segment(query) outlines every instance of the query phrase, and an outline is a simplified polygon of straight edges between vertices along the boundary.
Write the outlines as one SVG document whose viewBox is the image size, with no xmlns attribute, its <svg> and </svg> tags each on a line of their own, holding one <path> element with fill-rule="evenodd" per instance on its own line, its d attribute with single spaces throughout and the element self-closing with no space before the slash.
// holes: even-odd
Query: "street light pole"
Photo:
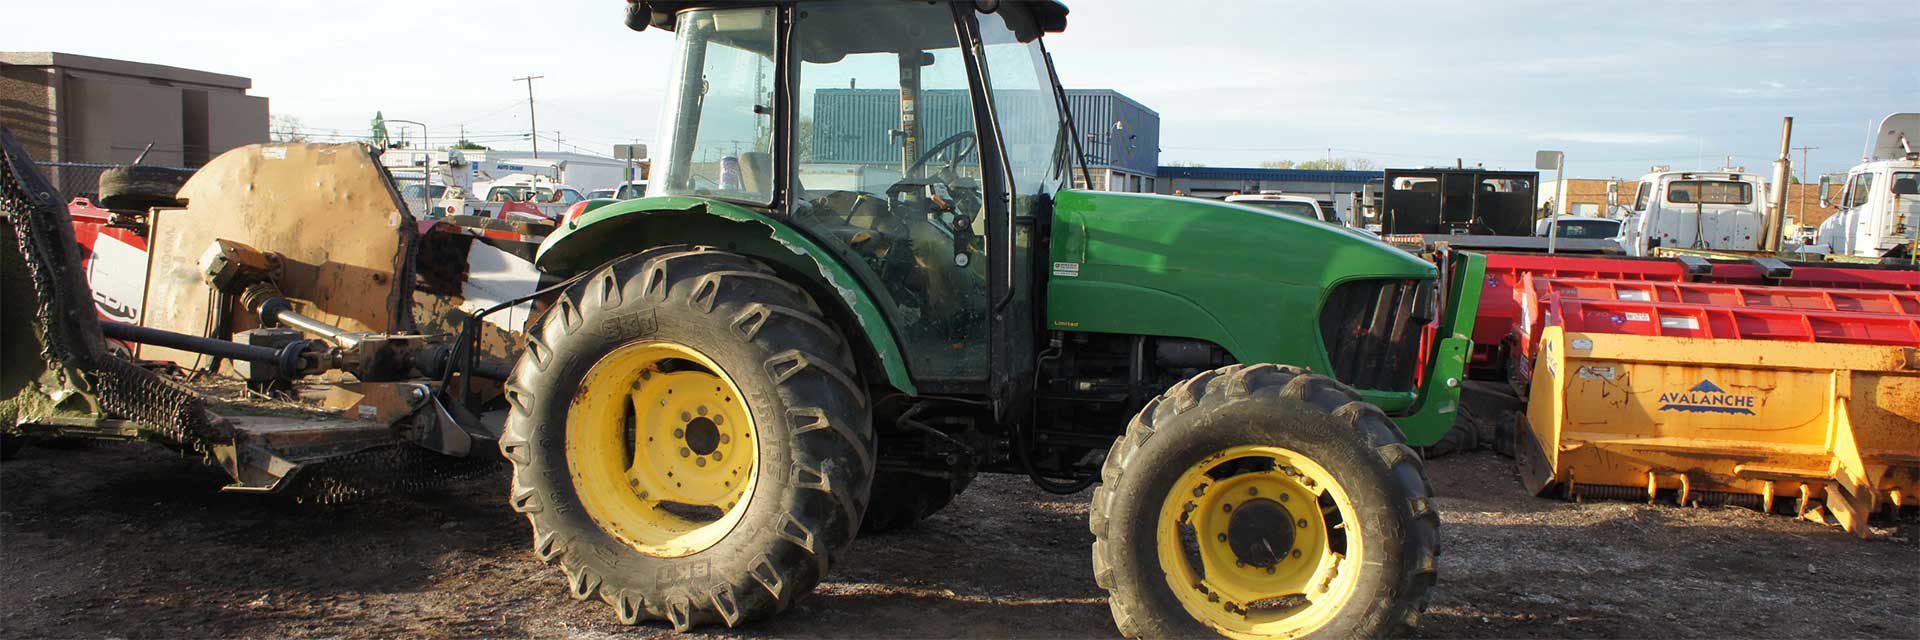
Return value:
<svg viewBox="0 0 1920 640">
<path fill-rule="evenodd" d="M 533 88 L 533 80 L 544 79 L 544 75 L 536 75 L 517 78 L 513 80 L 517 82 L 526 81 L 528 92 L 528 99 L 530 126 L 532 132 L 533 158 L 539 159 L 538 144 L 537 118 L 535 110 L 535 102 Z"/>
<path fill-rule="evenodd" d="M 424 205 L 420 213 L 423 217 L 426 212 L 431 210 L 432 200 L 431 191 L 434 163 L 427 125 L 423 122 L 401 119 L 386 119 L 385 122 L 416 125 L 421 129 L 421 141 L 425 148 L 425 153 L 423 166 L 424 182 L 421 197 Z"/>
</svg>

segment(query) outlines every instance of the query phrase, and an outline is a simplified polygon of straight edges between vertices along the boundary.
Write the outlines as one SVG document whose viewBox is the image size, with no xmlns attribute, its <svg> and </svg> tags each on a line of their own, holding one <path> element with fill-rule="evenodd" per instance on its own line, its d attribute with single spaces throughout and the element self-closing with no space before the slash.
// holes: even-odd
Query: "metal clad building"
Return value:
<svg viewBox="0 0 1920 640">
<path fill-rule="evenodd" d="M 1160 122 L 1158 113 L 1118 92 L 1106 89 L 1078 89 L 1066 91 L 1069 111 L 1081 136 L 1080 148 L 1093 175 L 1093 190 L 1153 193 L 1157 190 Z M 1087 188 L 1077 170 L 1074 178 L 1076 188 Z"/>
<path fill-rule="evenodd" d="M 1068 90 L 1068 106 L 1082 137 L 1080 145 L 1093 178 L 1095 190 L 1155 192 L 1159 144 L 1159 114 L 1112 90 Z M 818 89 L 813 96 L 813 113 L 809 114 L 812 129 L 808 141 L 812 162 L 877 165 L 899 165 L 900 141 L 890 132 L 899 128 L 899 95 L 896 89 L 830 89 Z M 923 90 L 919 114 L 923 135 L 923 150 L 958 132 L 970 129 L 971 107 L 967 92 L 960 90 Z M 1051 109 L 1053 101 L 1045 96 L 1033 99 L 1002 100 L 997 105 L 1002 123 L 1054 116 L 1029 110 Z M 1086 188 L 1079 171 L 1073 171 L 1076 188 Z"/>
</svg>

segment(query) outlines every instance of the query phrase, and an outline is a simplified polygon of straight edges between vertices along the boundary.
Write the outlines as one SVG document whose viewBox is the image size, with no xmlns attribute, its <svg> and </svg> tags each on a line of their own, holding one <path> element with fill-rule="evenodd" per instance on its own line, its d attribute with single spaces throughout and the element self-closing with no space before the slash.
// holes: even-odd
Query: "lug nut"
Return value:
<svg viewBox="0 0 1920 640">
<path fill-rule="evenodd" d="M 717 462 L 721 460 L 723 456 L 721 452 L 716 451 L 711 454 L 713 459 Z"/>
<path fill-rule="evenodd" d="M 713 422 L 717 425 L 724 425 L 725 421 L 724 416 L 719 414 L 715 414 L 712 418 Z"/>
<path fill-rule="evenodd" d="M 726 434 L 723 433 L 719 435 L 719 442 L 723 444 L 730 442 L 730 437 Z M 718 422 L 716 419 L 716 423 Z"/>
<path fill-rule="evenodd" d="M 682 411 L 680 414 L 680 418 L 682 422 L 689 422 L 692 420 L 692 416 L 689 412 Z"/>
<path fill-rule="evenodd" d="M 1218 541 L 1223 542 L 1227 542 L 1228 538 L 1225 533 L 1221 533 L 1217 535 Z"/>
<path fill-rule="evenodd" d="M 680 450 L 680 454 L 683 458 L 691 455 L 691 451 L 687 448 L 683 447 Z"/>
<path fill-rule="evenodd" d="M 1308 521 L 1305 519 L 1300 519 L 1297 523 L 1297 527 L 1303 529 L 1308 526 Z"/>
<path fill-rule="evenodd" d="M 1256 487 L 1249 487 L 1248 492 L 1250 496 L 1258 496 L 1258 491 Z"/>
<path fill-rule="evenodd" d="M 684 429 L 676 428 L 674 431 L 674 438 L 684 438 L 685 436 Z"/>
<path fill-rule="evenodd" d="M 1294 549 L 1290 555 L 1294 558 L 1301 558 L 1302 552 L 1298 549 Z"/>
<path fill-rule="evenodd" d="M 703 405 L 699 405 L 696 410 L 697 414 L 701 416 L 706 416 L 708 412 L 707 408 Z"/>
<path fill-rule="evenodd" d="M 1233 505 L 1230 503 L 1223 503 L 1223 512 L 1231 512 L 1233 509 Z"/>
<path fill-rule="evenodd" d="M 1288 502 L 1290 499 L 1290 494 L 1286 493 L 1281 493 L 1279 499 L 1283 502 Z"/>
<path fill-rule="evenodd" d="M 706 458 L 702 457 L 696 457 L 695 462 L 696 466 L 701 467 L 706 466 Z"/>
</svg>

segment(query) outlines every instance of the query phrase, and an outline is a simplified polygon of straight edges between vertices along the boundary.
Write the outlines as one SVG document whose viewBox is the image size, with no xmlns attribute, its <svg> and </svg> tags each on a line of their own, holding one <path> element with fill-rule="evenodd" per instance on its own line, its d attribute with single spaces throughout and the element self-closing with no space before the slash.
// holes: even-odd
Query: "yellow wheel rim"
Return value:
<svg viewBox="0 0 1920 640">
<path fill-rule="evenodd" d="M 724 371 L 706 356 L 677 342 L 643 341 L 623 345 L 600 359 L 587 373 L 569 411 L 566 426 L 566 454 L 573 485 L 587 514 L 603 529 L 643 554 L 661 557 L 680 557 L 708 549 L 730 532 L 748 506 L 757 466 L 757 433 L 741 392 Z"/>
<path fill-rule="evenodd" d="M 1189 467 L 1179 478 L 1161 506 L 1156 530 L 1157 554 L 1172 591 L 1191 616 L 1224 635 L 1239 638 L 1284 638 L 1307 634 L 1326 625 L 1354 594 L 1364 547 L 1349 497 L 1329 472 L 1303 455 L 1280 447 L 1249 445 L 1218 452 Z"/>
</svg>

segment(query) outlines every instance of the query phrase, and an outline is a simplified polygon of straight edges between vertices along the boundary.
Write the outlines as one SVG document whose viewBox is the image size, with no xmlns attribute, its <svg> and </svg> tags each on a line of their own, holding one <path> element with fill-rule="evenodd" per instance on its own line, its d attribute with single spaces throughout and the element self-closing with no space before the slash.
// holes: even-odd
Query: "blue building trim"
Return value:
<svg viewBox="0 0 1920 640">
<path fill-rule="evenodd" d="M 1361 184 L 1382 179 L 1382 171 L 1320 170 L 1214 167 L 1159 166 L 1156 173 L 1162 180 L 1177 179 L 1265 181 L 1282 182 L 1308 182 Z"/>
</svg>

